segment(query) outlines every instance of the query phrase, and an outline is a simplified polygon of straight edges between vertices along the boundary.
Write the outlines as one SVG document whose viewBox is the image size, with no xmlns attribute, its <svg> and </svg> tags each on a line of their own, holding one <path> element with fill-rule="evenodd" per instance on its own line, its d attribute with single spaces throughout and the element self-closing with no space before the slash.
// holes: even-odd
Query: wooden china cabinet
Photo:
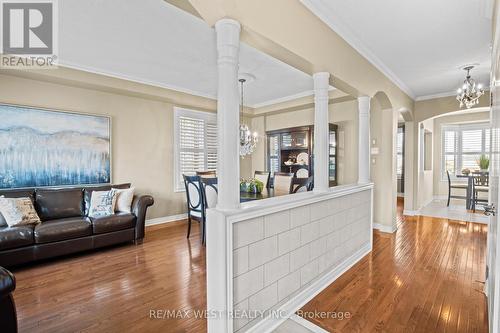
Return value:
<svg viewBox="0 0 500 333">
<path fill-rule="evenodd" d="M 267 150 L 267 163 L 268 169 L 273 174 L 276 172 L 288 172 L 300 177 L 312 176 L 314 171 L 313 141 L 314 135 L 314 126 L 303 126 L 270 131 L 266 132 L 268 145 Z M 337 186 L 337 156 L 338 126 L 334 124 L 329 124 L 329 186 Z"/>
</svg>

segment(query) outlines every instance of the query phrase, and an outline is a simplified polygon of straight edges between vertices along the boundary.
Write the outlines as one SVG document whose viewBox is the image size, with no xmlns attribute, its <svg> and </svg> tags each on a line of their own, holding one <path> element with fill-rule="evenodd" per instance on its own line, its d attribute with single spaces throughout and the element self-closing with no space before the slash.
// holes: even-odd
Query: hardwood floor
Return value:
<svg viewBox="0 0 500 333">
<path fill-rule="evenodd" d="M 341 320 L 333 318 L 326 319 L 312 318 L 308 319 L 330 332 L 488 332 L 486 298 L 482 291 L 484 278 L 487 227 L 485 225 L 424 217 L 401 217 L 402 221 L 396 234 L 374 233 L 374 247 L 372 252 L 307 304 L 302 311 L 322 311 L 349 314 L 351 318 Z"/>
<path fill-rule="evenodd" d="M 194 225 L 190 242 L 186 238 L 186 225 L 184 221 L 169 224 L 165 227 L 148 227 L 145 242 L 140 246 L 128 245 L 13 269 L 18 284 L 14 294 L 21 332 L 206 332 L 206 320 L 194 318 L 192 311 L 189 318 L 165 319 L 151 318 L 150 310 L 204 310 L 206 306 L 205 250 L 200 244 L 197 224 Z M 401 217 L 399 229 L 395 235 L 375 233 L 373 251 L 304 307 L 305 311 L 326 311 L 349 312 L 351 319 L 308 319 L 332 332 L 487 332 L 487 320 L 485 298 L 482 292 L 485 264 L 486 226 L 431 218 L 415 218 Z M 163 313 L 155 312 L 156 317 L 162 317 Z"/>
<path fill-rule="evenodd" d="M 205 249 L 200 244 L 198 224 L 194 223 L 190 240 L 186 239 L 186 221 L 170 223 L 164 228 L 147 228 L 145 242 L 141 245 L 127 245 L 46 262 L 12 270 L 18 283 L 14 295 L 17 308 L 20 332 L 206 332 L 206 323 L 204 319 L 187 318 L 169 319 L 158 319 L 150 318 L 150 310 L 204 310 L 206 305 Z M 163 313 L 154 313 L 158 317 L 163 317 Z"/>
</svg>

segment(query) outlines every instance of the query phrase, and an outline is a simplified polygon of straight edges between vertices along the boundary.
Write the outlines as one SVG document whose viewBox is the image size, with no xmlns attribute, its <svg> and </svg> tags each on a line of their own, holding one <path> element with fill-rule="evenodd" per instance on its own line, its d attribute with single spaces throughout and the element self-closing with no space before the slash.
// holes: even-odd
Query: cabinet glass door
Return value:
<svg viewBox="0 0 500 333">
<path fill-rule="evenodd" d="M 285 133 L 281 135 L 281 147 L 285 149 L 288 149 L 293 147 L 293 141 L 292 134 L 290 133 Z"/>
<path fill-rule="evenodd" d="M 292 135 L 292 146 L 295 148 L 306 148 L 308 147 L 307 132 L 303 131 L 299 132 L 293 132 Z"/>
<path fill-rule="evenodd" d="M 279 140 L 280 136 L 278 135 L 271 135 L 273 136 L 269 136 L 269 170 L 271 173 L 271 175 L 274 175 L 274 172 L 279 172 L 280 170 L 280 160 L 279 162 L 280 157 Z"/>
</svg>

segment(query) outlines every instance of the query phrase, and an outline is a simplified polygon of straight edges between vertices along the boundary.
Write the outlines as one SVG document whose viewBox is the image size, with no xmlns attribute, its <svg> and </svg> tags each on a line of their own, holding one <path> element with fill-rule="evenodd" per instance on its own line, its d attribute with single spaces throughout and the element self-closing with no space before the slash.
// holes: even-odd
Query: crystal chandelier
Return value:
<svg viewBox="0 0 500 333">
<path fill-rule="evenodd" d="M 252 133 L 248 126 L 242 122 L 243 116 L 243 85 L 246 81 L 246 79 L 242 78 L 239 81 L 241 85 L 241 102 L 240 106 L 241 110 L 241 122 L 239 126 L 240 138 L 240 156 L 243 157 L 252 154 L 258 142 L 258 133 L 254 132 Z"/>
<path fill-rule="evenodd" d="M 471 78 L 470 74 L 470 70 L 474 68 L 474 66 L 467 66 L 463 68 L 466 72 L 467 70 L 467 75 L 465 80 L 463 86 L 457 90 L 457 99 L 460 103 L 460 108 L 464 107 L 464 106 L 468 109 L 478 104 L 479 103 L 479 99 L 484 93 L 481 83 L 476 85 L 476 82 Z"/>
</svg>

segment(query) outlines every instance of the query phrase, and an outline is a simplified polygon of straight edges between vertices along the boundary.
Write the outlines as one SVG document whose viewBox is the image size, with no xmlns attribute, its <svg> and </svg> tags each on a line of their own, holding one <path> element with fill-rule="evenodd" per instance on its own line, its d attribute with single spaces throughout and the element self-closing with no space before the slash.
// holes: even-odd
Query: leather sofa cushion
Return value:
<svg viewBox="0 0 500 333">
<path fill-rule="evenodd" d="M 35 243 L 39 244 L 43 243 L 53 242 L 88 236 L 92 234 L 92 227 L 89 219 L 85 217 L 72 217 L 68 218 L 46 221 L 34 227 L 34 235 Z"/>
<path fill-rule="evenodd" d="M 42 190 L 40 189 L 36 191 L 36 197 L 35 201 L 36 209 L 42 221 L 52 220 L 65 218 L 82 216 L 84 215 L 83 206 L 83 193 L 81 189 L 78 188 L 74 189 L 46 189 Z"/>
<path fill-rule="evenodd" d="M 4 250 L 16 248 L 30 245 L 34 243 L 34 239 L 33 234 L 34 234 L 32 225 L 26 225 L 28 226 L 6 227 L 0 227 L 0 250 Z"/>
<path fill-rule="evenodd" d="M 91 218 L 93 229 L 93 234 L 100 234 L 115 231 L 131 228 L 135 227 L 136 222 L 136 218 L 133 214 L 127 213 L 118 213 L 108 216 L 95 218 Z"/>
<path fill-rule="evenodd" d="M 0 190 L 0 196 L 4 196 L 7 198 L 14 198 L 29 197 L 32 201 L 33 203 L 34 197 L 34 189 L 27 189 L 25 190 Z M 0 227 L 7 226 L 7 224 L 2 214 L 0 212 Z"/>
<path fill-rule="evenodd" d="M 89 212 L 90 205 L 92 192 L 95 191 L 108 191 L 112 189 L 110 188 L 122 189 L 126 189 L 130 188 L 131 184 L 129 183 L 123 183 L 125 184 L 109 185 L 97 186 L 84 188 L 84 196 L 85 212 L 85 216 L 87 216 Z"/>
</svg>

